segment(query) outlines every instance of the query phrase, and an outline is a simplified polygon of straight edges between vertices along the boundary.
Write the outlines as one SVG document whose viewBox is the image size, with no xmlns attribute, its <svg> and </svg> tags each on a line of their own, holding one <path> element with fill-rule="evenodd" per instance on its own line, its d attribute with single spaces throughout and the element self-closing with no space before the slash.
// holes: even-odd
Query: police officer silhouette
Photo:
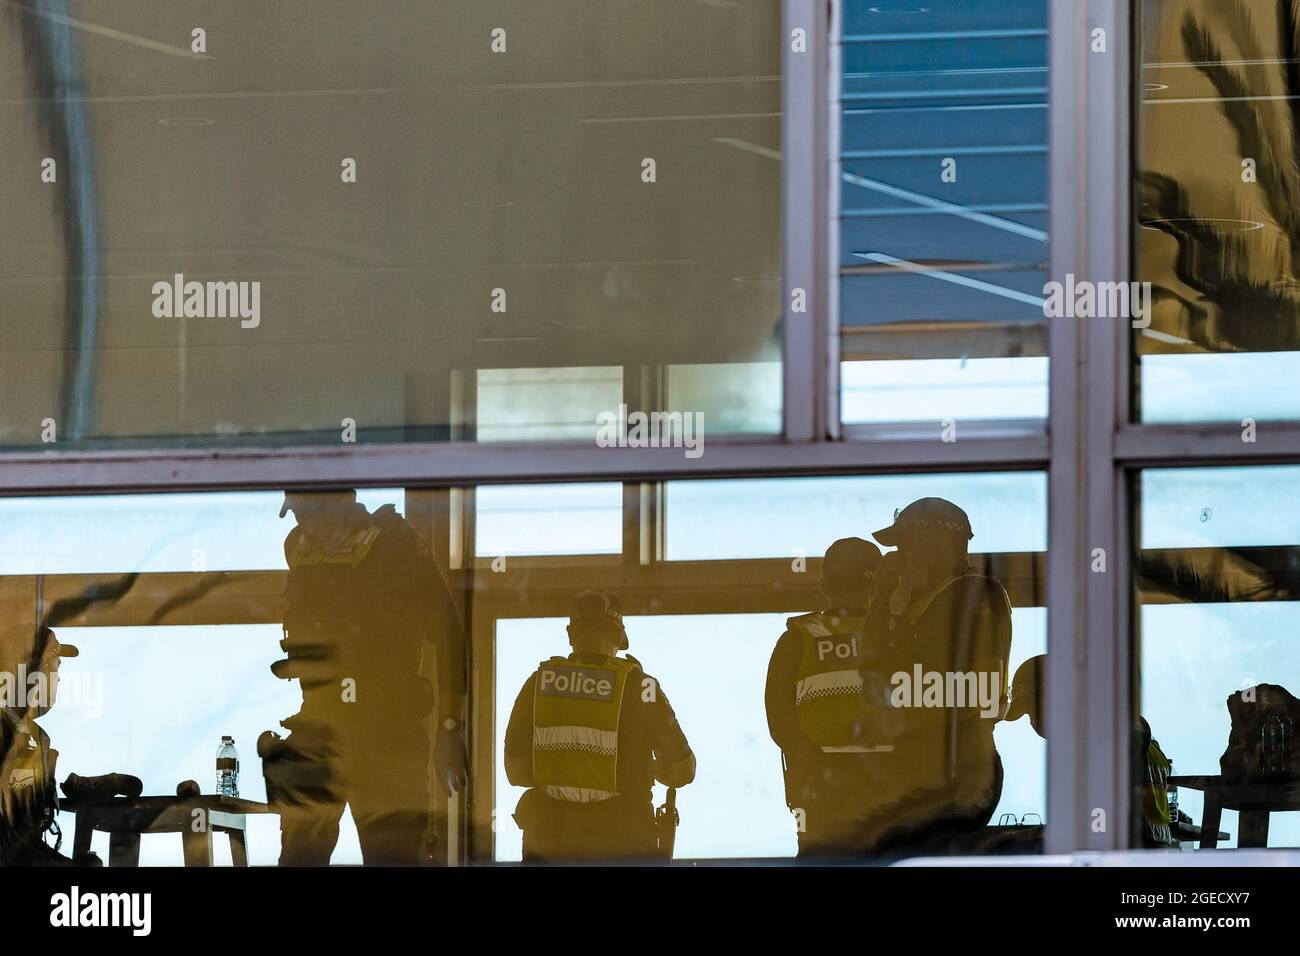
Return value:
<svg viewBox="0 0 1300 956">
<path fill-rule="evenodd" d="M 426 835 L 430 828 L 430 757 L 446 792 L 455 792 L 466 783 L 466 759 L 459 717 L 463 703 L 464 631 L 438 567 L 415 531 L 390 504 L 371 514 L 351 491 L 287 493 L 280 516 L 292 511 L 297 522 L 284 544 L 288 569 L 282 660 L 271 666 L 277 677 L 299 680 L 304 698 L 301 710 L 281 724 L 292 732 L 285 741 L 268 732 L 258 741 L 269 795 L 281 815 L 281 865 L 326 865 L 335 846 L 344 805 L 351 806 L 365 864 L 416 864 L 428 861 Z M 422 654 L 436 646 L 438 669 L 437 714 L 433 689 L 421 675 Z M 436 716 L 433 748 L 424 723 Z"/>
<path fill-rule="evenodd" d="M 697 762 L 658 681 L 644 672 L 636 658 L 618 655 L 629 647 L 620 602 L 603 592 L 591 590 L 581 593 L 573 603 L 568 632 L 573 653 L 545 661 L 525 683 L 514 704 L 506 733 L 505 767 L 511 785 L 528 787 L 513 815 L 523 831 L 523 858 L 526 863 L 583 862 L 647 862 L 661 859 L 652 801 L 652 786 L 656 780 L 670 787 L 682 787 L 693 781 Z"/>
<path fill-rule="evenodd" d="M 898 549 L 883 556 L 878 569 L 866 629 L 875 638 L 863 645 L 862 672 L 866 697 L 893 749 L 880 763 L 883 770 L 865 826 L 871 853 L 951 852 L 981 835 L 1000 797 L 1004 770 L 994 742 L 994 727 L 1006 711 L 1011 630 L 1010 602 L 1001 583 L 971 566 L 967 544 L 974 535 L 965 511 L 943 498 L 921 498 L 901 510 L 891 526 L 873 533 L 877 542 Z"/>
<path fill-rule="evenodd" d="M 863 739 L 865 710 L 858 664 L 872 582 L 881 552 L 865 539 L 853 537 L 836 540 L 825 553 L 820 586 L 829 608 L 789 619 L 769 661 L 765 695 L 769 732 L 783 753 L 787 803 L 796 817 L 800 858 L 853 855 L 858 849 L 857 829 L 870 789 L 870 742 Z"/>
<path fill-rule="evenodd" d="M 15 693 L 0 695 L 0 777 L 0 866 L 70 866 L 74 861 L 58 853 L 62 838 L 54 819 L 59 807 L 55 778 L 58 751 L 52 749 L 49 735 L 35 721 L 55 705 L 61 660 L 79 655 L 77 647 L 59 641 L 49 627 L 38 627 L 33 642 L 31 629 L 7 628 L 0 637 L 0 656 L 8 678 L 18 674 L 24 678 L 8 688 Z M 101 866 L 98 856 L 87 851 L 74 862 L 84 865 Z M 47 832 L 56 835 L 55 847 L 46 842 Z M 110 778 L 89 778 L 93 784 Z"/>
</svg>

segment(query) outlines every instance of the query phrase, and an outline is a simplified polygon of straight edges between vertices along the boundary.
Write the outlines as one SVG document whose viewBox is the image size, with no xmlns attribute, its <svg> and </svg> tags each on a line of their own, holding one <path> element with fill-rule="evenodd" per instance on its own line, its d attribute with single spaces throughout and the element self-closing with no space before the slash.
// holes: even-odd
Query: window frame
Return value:
<svg viewBox="0 0 1300 956">
<path fill-rule="evenodd" d="M 782 16 L 783 426 L 781 435 L 713 439 L 700 459 L 685 459 L 680 449 L 601 449 L 590 443 L 432 443 L 163 450 L 21 450 L 0 452 L 0 495 L 112 494 L 154 491 L 241 490 L 378 485 L 458 487 L 498 484 L 586 481 L 652 482 L 680 478 L 1025 470 L 1048 472 L 1047 604 L 1049 641 L 1047 853 L 1125 848 L 1129 843 L 1129 732 L 1133 705 L 1130 475 L 1144 466 L 1300 462 L 1300 422 L 1261 423 L 1255 443 L 1243 443 L 1237 424 L 1147 425 L 1129 421 L 1131 346 L 1128 327 L 1096 321 L 1053 320 L 1048 329 L 1050 416 L 1043 422 L 972 423 L 955 443 L 942 441 L 937 429 L 839 426 L 836 250 L 841 0 L 785 0 Z M 1052 280 L 1069 274 L 1113 281 L 1130 280 L 1136 8 L 1131 0 L 1049 0 L 1049 255 Z M 1108 53 L 1091 54 L 1088 39 L 1095 28 L 1107 30 Z M 791 313 L 792 290 L 807 291 L 807 312 Z M 789 38 L 797 28 L 807 33 L 807 52 L 794 52 Z M 1106 552 L 1106 572 L 1092 571 L 1096 548 Z M 632 515 L 646 505 L 629 493 L 625 506 Z M 1104 829 L 1094 827 L 1096 807 L 1107 811 Z"/>
</svg>

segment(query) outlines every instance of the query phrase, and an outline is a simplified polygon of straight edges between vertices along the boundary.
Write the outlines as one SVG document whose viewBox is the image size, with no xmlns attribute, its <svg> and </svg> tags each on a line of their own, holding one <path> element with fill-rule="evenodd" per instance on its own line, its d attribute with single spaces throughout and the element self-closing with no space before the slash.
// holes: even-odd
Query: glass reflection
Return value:
<svg viewBox="0 0 1300 956">
<path fill-rule="evenodd" d="M 1203 0 L 1145 0 L 1140 6 L 1141 68 L 1136 112 L 1139 174 L 1135 189 L 1137 278 L 1152 284 L 1153 312 L 1150 327 L 1134 332 L 1136 417 L 1147 422 L 1172 422 L 1281 419 L 1300 417 L 1300 397 L 1292 385 L 1300 359 L 1300 324 L 1295 285 L 1300 251 L 1294 110 L 1300 90 L 1300 9 L 1290 0 L 1244 0 L 1228 4 Z"/>
<path fill-rule="evenodd" d="M 1300 624 L 1300 528 L 1291 505 L 1300 486 L 1300 470 L 1293 465 L 1243 468 L 1147 470 L 1138 479 L 1139 549 L 1137 553 L 1139 712 L 1143 717 L 1134 733 L 1135 843 L 1140 846 L 1229 847 L 1296 846 L 1300 840 L 1294 808 L 1295 753 L 1291 730 L 1297 713 L 1293 691 L 1300 687 L 1300 659 L 1292 650 L 1291 638 Z"/>
<path fill-rule="evenodd" d="M 314 0 L 293 7 L 238 0 L 204 11 L 201 42 L 188 15 L 162 0 L 116 5 L 74 0 L 15 0 L 0 9 L 0 80 L 10 94 L 0 106 L 9 169 L 32 171 L 1 183 L 0 301 L 11 320 L 0 327 L 0 445 L 191 446 L 317 443 L 355 442 L 594 440 L 597 415 L 626 403 L 648 412 L 664 407 L 670 369 L 684 410 L 705 413 L 712 433 L 774 431 L 780 420 L 780 376 L 751 370 L 781 363 L 780 163 L 727 144 L 780 148 L 780 5 L 776 0 L 667 7 L 622 0 L 557 4 L 543 13 L 528 1 Z"/>
<path fill-rule="evenodd" d="M 848 0 L 842 7 L 840 268 L 841 418 L 847 423 L 1046 418 L 1047 391 L 1043 299 L 1047 268 L 1047 4 L 1041 0 L 978 4 L 949 0 L 910 5 Z"/>
<path fill-rule="evenodd" d="M 1043 474 L 955 475 L 426 489 L 8 499 L 4 508 L 11 542 L 41 552 L 1 573 L 0 861 L 16 864 L 430 865 L 464 861 L 640 863 L 733 858 L 878 859 L 923 854 L 1036 850 L 1041 840 L 1046 773 L 1031 663 L 1047 651 L 1042 600 Z M 752 526 L 765 513 L 791 515 L 784 543 Z M 211 825 L 197 834 L 184 825 L 198 810 Z"/>
</svg>

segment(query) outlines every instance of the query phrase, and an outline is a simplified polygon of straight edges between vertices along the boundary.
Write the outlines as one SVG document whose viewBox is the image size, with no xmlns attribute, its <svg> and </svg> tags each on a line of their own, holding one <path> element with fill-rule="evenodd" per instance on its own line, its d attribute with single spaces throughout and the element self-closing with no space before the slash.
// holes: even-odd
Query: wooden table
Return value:
<svg viewBox="0 0 1300 956">
<path fill-rule="evenodd" d="M 141 834 L 150 833 L 177 833 L 181 834 L 185 866 L 211 866 L 213 858 L 212 832 L 227 833 L 233 866 L 246 867 L 245 816 L 251 813 L 275 812 L 267 804 L 212 794 L 188 798 L 169 796 L 115 797 L 101 800 L 67 799 L 60 800 L 60 810 L 76 813 L 73 857 L 79 857 L 90 851 L 92 835 L 96 829 L 110 834 L 108 866 L 138 866 Z"/>
<path fill-rule="evenodd" d="M 1238 811 L 1240 820 L 1238 844 L 1239 848 L 1262 848 L 1267 846 L 1270 812 L 1300 811 L 1300 780 L 1283 780 L 1276 782 L 1244 782 L 1225 779 L 1218 775 L 1169 776 L 1168 784 L 1204 792 L 1204 808 L 1201 826 L 1200 849 L 1215 848 L 1218 842 L 1221 811 L 1227 809 Z"/>
<path fill-rule="evenodd" d="M 1201 827 L 1194 824 L 1179 823 L 1170 825 L 1171 834 L 1174 840 L 1179 843 L 1188 842 L 1195 842 L 1199 845 L 1203 838 L 1203 832 Z M 1227 840 L 1231 834 L 1220 830 L 1217 834 L 1217 840 Z"/>
</svg>

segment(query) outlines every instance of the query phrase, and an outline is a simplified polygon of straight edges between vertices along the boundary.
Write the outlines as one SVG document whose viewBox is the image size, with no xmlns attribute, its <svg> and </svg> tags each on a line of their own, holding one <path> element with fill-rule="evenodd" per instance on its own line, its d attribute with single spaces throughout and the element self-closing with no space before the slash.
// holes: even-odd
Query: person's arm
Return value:
<svg viewBox="0 0 1300 956">
<path fill-rule="evenodd" d="M 939 674 L 943 679 L 941 706 L 910 706 L 905 709 L 908 732 L 926 730 L 944 726 L 973 728 L 981 732 L 999 719 L 1004 711 L 1010 634 L 1009 606 L 1003 596 L 1001 608 L 990 599 L 995 593 L 984 579 L 958 578 L 934 598 L 914 638 L 894 662 L 895 670 L 910 677 L 918 666 L 922 674 Z M 962 706 L 947 696 L 950 689 L 963 695 Z M 961 682 L 960 690 L 948 684 L 950 680 Z M 911 689 L 919 697 L 921 688 Z"/>
<path fill-rule="evenodd" d="M 804 734 L 798 722 L 795 693 L 796 678 L 802 651 L 797 634 L 787 630 L 778 641 L 770 658 L 765 688 L 765 701 L 769 732 L 773 740 L 785 755 L 788 765 L 797 772 L 804 772 L 809 763 L 821 755 L 820 748 Z"/>
<path fill-rule="evenodd" d="M 1000 720 L 1006 713 L 1009 705 L 1010 651 L 1012 628 L 1009 601 L 999 583 L 993 581 L 987 613 L 981 623 L 985 629 L 981 634 L 977 652 L 976 667 L 977 671 L 999 676 L 996 689 L 997 700 L 994 705 L 997 709 L 996 719 Z"/>
<path fill-rule="evenodd" d="M 448 718 L 459 721 L 464 711 L 466 675 L 466 649 L 468 634 L 440 569 L 432 558 L 428 558 L 426 568 L 428 602 L 427 619 L 433 622 L 430 636 L 436 649 L 436 668 L 438 716 L 440 723 Z"/>
<path fill-rule="evenodd" d="M 388 599 L 399 614 L 411 616 L 436 651 L 435 673 L 439 727 L 448 719 L 461 721 L 465 701 L 467 632 L 441 570 L 425 543 L 405 518 L 382 509 L 375 516 L 382 519 L 383 532 L 374 547 L 383 551 L 382 563 L 389 569 Z"/>
<path fill-rule="evenodd" d="M 668 787 L 681 788 L 693 782 L 697 768 L 695 756 L 678 722 L 672 707 L 662 689 L 655 680 L 655 693 L 646 706 L 651 707 L 653 762 L 654 778 Z"/>
<path fill-rule="evenodd" d="M 960 619 L 954 621 L 954 638 L 958 641 L 953 666 L 957 670 L 973 672 L 976 676 L 977 700 L 967 700 L 967 707 L 957 709 L 958 716 L 967 719 L 978 717 L 982 721 L 995 722 L 1004 715 L 1007 696 L 1010 642 L 1010 606 L 1004 590 L 996 580 L 984 576 L 967 583 L 960 602 L 955 605 Z"/>
<path fill-rule="evenodd" d="M 507 778 L 511 785 L 519 787 L 532 787 L 536 785 L 532 759 L 534 675 L 526 681 L 515 701 L 507 727 L 504 752 L 504 759 Z"/>
<path fill-rule="evenodd" d="M 467 633 L 438 565 L 416 533 L 403 519 L 397 518 L 401 523 L 397 540 L 401 543 L 400 572 L 394 576 L 399 592 L 393 596 L 395 606 L 415 614 L 426 639 L 435 647 L 434 672 L 436 702 L 434 748 L 435 767 L 448 794 L 459 792 L 468 784 L 468 757 L 464 735 L 463 719 L 465 700 Z"/>
</svg>

